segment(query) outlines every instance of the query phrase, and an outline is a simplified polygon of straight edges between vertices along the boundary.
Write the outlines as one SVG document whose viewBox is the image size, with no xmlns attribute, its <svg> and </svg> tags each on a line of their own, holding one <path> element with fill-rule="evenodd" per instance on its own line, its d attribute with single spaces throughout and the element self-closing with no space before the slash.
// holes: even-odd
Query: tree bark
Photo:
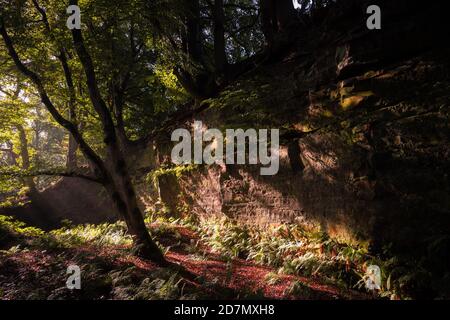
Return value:
<svg viewBox="0 0 450 320">
<path fill-rule="evenodd" d="M 186 36 L 187 54 L 193 64 L 197 65 L 198 64 L 202 65 L 202 47 L 201 38 L 200 15 L 200 7 L 199 0 L 186 0 L 187 9 L 186 24 Z"/>
<path fill-rule="evenodd" d="M 266 46 L 271 47 L 273 43 L 275 33 L 277 32 L 277 29 L 274 0 L 260 0 L 259 4 L 260 10 L 262 28 L 266 41 Z"/>
<path fill-rule="evenodd" d="M 66 81 L 67 88 L 69 93 L 69 121 L 77 125 L 76 106 L 76 95 L 71 70 L 70 70 L 65 52 L 61 49 L 58 57 L 62 65 Z M 77 168 L 77 156 L 78 144 L 72 134 L 69 133 L 69 142 L 67 154 L 67 158 L 66 167 L 68 171 L 73 170 Z"/>
<path fill-rule="evenodd" d="M 18 124 L 14 127 L 16 127 L 19 133 L 20 145 L 20 153 L 22 161 L 22 169 L 27 170 L 31 169 L 30 168 L 30 160 L 28 148 L 28 141 L 27 139 L 25 130 L 22 125 Z M 36 186 L 32 177 L 28 177 L 24 178 L 24 180 L 25 184 L 29 187 L 31 193 L 36 193 L 37 191 Z"/>
<path fill-rule="evenodd" d="M 67 153 L 67 159 L 66 166 L 67 170 L 72 170 L 76 169 L 78 165 L 77 156 L 78 144 L 77 144 L 75 139 L 74 138 L 70 133 L 69 136 L 69 141 Z"/>
<path fill-rule="evenodd" d="M 145 225 L 141 211 L 138 206 L 136 195 L 133 187 L 131 178 L 128 174 L 125 163 L 119 160 L 112 163 L 119 162 L 116 166 L 116 170 L 113 172 L 111 181 L 105 184 L 106 189 L 113 201 L 116 208 L 126 222 L 128 229 L 134 240 L 135 254 L 161 264 L 165 264 L 166 262 L 165 258 L 156 244 L 151 238 Z"/>
<path fill-rule="evenodd" d="M 182 46 L 187 59 L 177 67 L 174 71 L 181 85 L 193 96 L 202 100 L 216 95 L 218 88 L 216 81 L 216 73 L 209 68 L 204 56 L 204 50 L 202 40 L 202 30 L 200 10 L 200 4 L 199 0 L 184 0 L 185 15 L 181 17 L 184 19 L 186 27 L 185 33 L 181 34 L 182 42 Z M 219 69 L 225 65 L 226 59 L 224 45 L 225 47 L 225 39 L 221 40 L 219 33 L 221 27 L 218 25 L 218 29 L 213 31 L 214 35 L 217 30 L 218 39 L 217 45 L 213 51 L 217 52 L 217 58 Z M 219 5 L 220 1 L 211 6 L 214 12 L 214 6 Z M 223 4 L 222 6 L 222 14 L 223 12 Z"/>
<path fill-rule="evenodd" d="M 215 66 L 217 74 L 222 74 L 226 71 L 227 61 L 226 53 L 225 49 L 226 49 L 225 37 L 224 32 L 225 32 L 224 27 L 225 20 L 223 0 L 215 0 L 214 3 L 214 48 Z"/>
<path fill-rule="evenodd" d="M 278 34 L 283 33 L 289 32 L 291 28 L 294 23 L 296 15 L 296 11 L 293 5 L 292 0 L 260 0 L 260 6 L 262 29 L 266 39 L 266 45 L 270 48 L 274 43 L 275 39 Z"/>
<path fill-rule="evenodd" d="M 278 32 L 289 32 L 294 22 L 295 17 L 296 13 L 292 0 L 276 0 L 275 3 L 276 8 L 276 12 L 277 26 Z"/>
</svg>

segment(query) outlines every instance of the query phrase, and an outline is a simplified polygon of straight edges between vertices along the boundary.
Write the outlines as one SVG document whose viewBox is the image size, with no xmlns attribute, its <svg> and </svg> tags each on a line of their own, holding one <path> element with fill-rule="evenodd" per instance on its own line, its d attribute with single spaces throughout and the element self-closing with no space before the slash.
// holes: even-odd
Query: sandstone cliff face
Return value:
<svg viewBox="0 0 450 320">
<path fill-rule="evenodd" d="M 262 65 L 222 92 L 219 97 L 210 101 L 211 108 L 196 119 L 216 128 L 282 128 L 281 171 L 274 177 L 263 177 L 256 166 L 232 166 L 203 168 L 183 176 L 178 182 L 180 189 L 176 199 L 181 196 L 192 211 L 200 215 L 225 215 L 244 222 L 263 226 L 270 223 L 300 223 L 326 231 L 332 236 L 351 242 L 369 240 L 377 250 L 387 243 L 393 243 L 399 248 L 412 249 L 438 235 L 444 236 L 450 233 L 449 137 L 450 71 L 449 52 L 441 37 L 448 34 L 448 28 L 442 28 L 444 16 L 437 15 L 433 25 L 420 25 L 411 30 L 409 20 L 396 20 L 396 13 L 391 11 L 385 20 L 383 30 L 372 33 L 365 31 L 356 35 L 338 36 L 339 30 L 326 33 L 330 36 L 315 40 L 305 38 L 278 62 Z M 411 17 L 418 18 L 427 12 L 415 12 Z"/>
</svg>

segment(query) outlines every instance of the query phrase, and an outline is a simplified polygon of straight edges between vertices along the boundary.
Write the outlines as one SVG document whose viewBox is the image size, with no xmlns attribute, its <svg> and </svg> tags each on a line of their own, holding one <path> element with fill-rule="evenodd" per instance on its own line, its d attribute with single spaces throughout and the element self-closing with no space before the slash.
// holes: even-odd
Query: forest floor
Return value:
<svg viewBox="0 0 450 320">
<path fill-rule="evenodd" d="M 226 258 L 202 241 L 200 235 L 188 227 L 174 223 L 161 225 L 157 223 L 149 226 L 164 249 L 168 260 L 185 268 L 189 277 L 184 277 L 174 268 L 161 268 L 148 261 L 137 258 L 132 255 L 130 244 L 119 225 L 88 226 L 60 229 L 50 234 L 34 228 L 29 228 L 3 216 L 0 225 L 0 249 L 7 249 L 0 252 L 0 299 L 256 299 L 367 299 L 372 297 L 368 294 L 339 286 L 317 276 L 308 276 L 280 274 L 277 268 L 264 266 L 252 260 L 237 258 Z M 67 290 L 66 285 L 67 276 L 66 271 L 69 265 L 78 265 L 81 269 L 81 290 Z"/>
</svg>

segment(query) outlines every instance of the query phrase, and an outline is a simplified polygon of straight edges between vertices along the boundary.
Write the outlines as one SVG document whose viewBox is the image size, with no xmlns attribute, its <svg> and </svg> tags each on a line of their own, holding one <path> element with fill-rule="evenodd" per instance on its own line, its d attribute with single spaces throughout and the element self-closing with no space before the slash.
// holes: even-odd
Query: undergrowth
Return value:
<svg viewBox="0 0 450 320">
<path fill-rule="evenodd" d="M 299 225 L 283 225 L 262 229 L 238 223 L 228 218 L 212 218 L 199 220 L 198 218 L 188 215 L 182 219 L 178 219 L 154 216 L 146 222 L 155 222 L 176 225 L 180 224 L 190 228 L 198 234 L 202 243 L 206 244 L 212 251 L 221 255 L 224 261 L 240 258 L 255 262 L 262 265 L 276 268 L 277 273 L 270 273 L 266 276 L 266 280 L 270 285 L 279 282 L 277 275 L 284 275 L 288 274 L 319 278 L 334 285 L 338 285 L 342 288 L 370 292 L 375 297 L 393 299 L 406 299 L 415 298 L 416 291 L 426 287 L 429 271 L 407 257 L 395 256 L 390 254 L 388 246 L 382 256 L 370 255 L 367 244 L 359 245 L 351 245 L 331 239 L 327 234 L 316 230 L 310 230 L 303 228 Z M 368 291 L 365 285 L 368 278 L 366 274 L 367 268 L 372 265 L 379 266 L 381 273 L 381 285 L 378 291 Z"/>
<path fill-rule="evenodd" d="M 0 250 L 0 265 L 0 299 L 58 299 L 112 299 L 129 300 L 194 299 L 203 296 L 202 290 L 186 285 L 186 281 L 174 270 L 167 268 L 152 267 L 151 272 L 137 268 L 130 260 L 132 238 L 127 234 L 125 224 L 121 222 L 97 225 L 82 225 L 74 226 L 67 222 L 63 228 L 48 232 L 32 227 L 28 227 L 23 223 L 6 216 L 0 216 Z M 69 290 L 64 286 L 67 278 L 66 269 L 69 264 L 79 265 L 82 271 L 82 290 Z"/>
<path fill-rule="evenodd" d="M 381 287 L 373 295 L 380 298 L 401 299 L 414 298 L 413 293 L 431 285 L 445 287 L 448 280 L 444 277 L 438 283 L 430 281 L 429 271 L 421 264 L 403 257 L 389 255 L 389 247 L 382 257 L 370 255 L 367 245 L 356 246 L 338 242 L 322 232 L 303 228 L 298 225 L 282 225 L 262 229 L 238 223 L 228 218 L 218 218 L 200 219 L 191 215 L 176 219 L 152 213 L 145 221 L 158 244 L 165 253 L 178 246 L 198 260 L 207 259 L 205 248 L 217 254 L 225 262 L 230 263 L 237 258 L 243 259 L 275 269 L 263 278 L 270 285 L 275 285 L 281 281 L 283 275 L 295 275 L 318 279 L 340 287 L 344 290 L 356 290 L 365 291 L 366 271 L 369 265 L 377 265 L 381 270 Z M 68 221 L 63 228 L 47 232 L 26 225 L 10 217 L 0 216 L 0 283 L 2 279 L 2 262 L 13 256 L 36 251 L 46 253 L 54 251 L 69 261 L 71 250 L 78 250 L 83 247 L 92 248 L 88 253 L 77 253 L 75 261 L 88 267 L 87 272 L 92 275 L 93 283 L 106 290 L 100 297 L 115 299 L 179 299 L 200 297 L 205 293 L 200 290 L 184 290 L 185 283 L 176 271 L 162 268 L 159 272 L 163 277 L 132 274 L 129 264 L 117 266 L 112 262 L 132 254 L 132 238 L 127 233 L 125 223 L 119 222 L 110 224 L 73 226 Z M 307 292 L 314 293 L 303 285 L 294 283 L 286 290 L 288 295 L 301 292 L 304 297 Z M 196 234 L 196 239 L 186 240 L 177 230 L 181 225 Z M 95 255 L 102 250 L 110 250 L 109 262 L 105 263 L 104 259 Z M 65 270 L 56 265 L 59 258 L 54 263 L 61 277 L 65 277 Z M 202 284 L 205 290 L 216 284 L 206 282 Z M 53 292 L 45 292 L 52 298 L 59 295 Z M 93 250 L 93 257 L 86 259 Z"/>
</svg>

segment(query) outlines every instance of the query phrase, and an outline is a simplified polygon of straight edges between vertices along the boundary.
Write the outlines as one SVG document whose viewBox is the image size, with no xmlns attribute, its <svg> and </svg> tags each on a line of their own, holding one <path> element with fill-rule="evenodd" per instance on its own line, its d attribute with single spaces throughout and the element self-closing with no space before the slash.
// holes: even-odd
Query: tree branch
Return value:
<svg viewBox="0 0 450 320">
<path fill-rule="evenodd" d="M 65 79 L 69 95 L 69 120 L 77 126 L 76 103 L 76 94 L 71 70 L 69 66 L 67 58 L 64 47 L 58 45 L 59 49 L 59 53 L 57 57 L 60 62 L 63 69 Z M 48 20 L 46 12 L 39 4 L 37 0 L 32 0 L 33 3 L 36 9 L 40 14 L 42 18 L 44 25 L 49 37 L 56 43 L 55 37 L 53 36 L 49 21 Z M 68 166 L 76 167 L 76 151 L 78 148 L 78 146 L 73 135 L 70 135 L 69 141 L 68 160 Z"/>
<path fill-rule="evenodd" d="M 92 59 L 85 46 L 82 33 L 80 29 L 72 29 L 72 36 L 75 48 L 76 51 L 84 70 L 86 76 L 86 80 L 90 98 L 94 108 L 99 115 L 104 129 L 105 139 L 105 143 L 116 143 L 116 138 L 114 122 L 106 104 L 100 93 L 98 86 L 95 72 Z M 78 0 L 70 0 L 70 5 L 78 5 Z"/>
<path fill-rule="evenodd" d="M 203 102 L 199 107 L 192 109 L 185 110 L 181 110 L 170 115 L 167 120 L 163 122 L 161 126 L 155 129 L 151 132 L 145 137 L 141 139 L 134 141 L 133 143 L 141 146 L 145 146 L 161 134 L 165 133 L 175 126 L 191 118 L 195 115 L 200 113 L 206 110 L 210 107 L 210 103 Z M 189 102 L 183 106 L 183 109 L 186 109 L 192 106 L 193 102 Z"/>
<path fill-rule="evenodd" d="M 100 157 L 95 152 L 87 143 L 83 138 L 76 125 L 63 117 L 52 103 L 48 95 L 40 77 L 34 72 L 27 68 L 20 59 L 18 54 L 14 47 L 13 43 L 6 30 L 2 16 L 0 18 L 0 32 L 10 56 L 14 62 L 18 70 L 34 84 L 38 92 L 42 102 L 57 123 L 69 131 L 73 136 L 79 145 L 81 150 L 88 160 L 90 161 L 103 177 L 105 177 L 107 172 L 104 164 Z"/>
</svg>

